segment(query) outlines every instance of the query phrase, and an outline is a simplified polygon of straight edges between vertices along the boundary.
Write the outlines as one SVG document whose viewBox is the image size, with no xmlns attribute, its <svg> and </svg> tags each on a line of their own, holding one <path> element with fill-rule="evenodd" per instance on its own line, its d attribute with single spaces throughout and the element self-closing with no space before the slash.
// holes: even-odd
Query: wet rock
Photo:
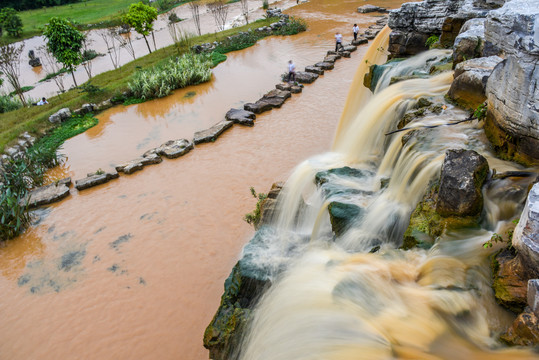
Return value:
<svg viewBox="0 0 539 360">
<path fill-rule="evenodd" d="M 307 72 L 313 73 L 318 75 L 322 75 L 324 74 L 324 70 L 319 67 L 315 66 L 306 66 L 305 69 L 306 73 Z"/>
<path fill-rule="evenodd" d="M 299 83 L 306 84 L 304 83 L 310 84 L 308 83 L 313 83 L 319 76 L 320 75 L 308 72 L 303 72 L 300 71 L 296 72 L 296 81 Z"/>
<path fill-rule="evenodd" d="M 436 209 L 437 213 L 443 216 L 477 216 L 481 213 L 483 206 L 483 199 L 481 188 L 487 176 L 489 168 L 487 160 L 476 152 L 471 150 L 448 150 L 441 170 L 440 187 Z"/>
<path fill-rule="evenodd" d="M 539 0 L 514 0 L 506 3 L 502 8 L 489 12 L 485 26 L 485 40 L 505 53 L 506 59 L 495 67 L 487 84 L 488 111 L 485 123 L 485 132 L 497 151 L 505 156 L 524 163 L 539 163 L 539 107 L 537 106 L 539 74 L 539 42 L 537 25 L 539 21 Z"/>
<path fill-rule="evenodd" d="M 330 70 L 334 69 L 334 64 L 331 62 L 319 62 L 314 65 L 314 66 L 320 68 L 324 70 Z"/>
<path fill-rule="evenodd" d="M 285 183 L 281 182 L 278 182 L 273 184 L 266 198 L 261 202 L 260 207 L 260 211 L 261 215 L 259 223 L 254 225 L 256 230 L 260 227 L 269 223 L 273 217 L 276 211 L 277 198 L 283 187 Z"/>
<path fill-rule="evenodd" d="M 342 57 L 339 55 L 328 55 L 324 58 L 323 62 L 327 62 L 334 63 L 335 61 L 340 59 Z"/>
<path fill-rule="evenodd" d="M 233 121 L 223 120 L 208 129 L 200 131 L 198 131 L 194 134 L 194 138 L 193 140 L 194 144 L 198 144 L 206 142 L 212 142 L 216 140 L 224 131 L 232 127 Z"/>
<path fill-rule="evenodd" d="M 342 235 L 363 213 L 363 209 L 357 205 L 348 203 L 334 201 L 329 204 L 328 209 L 331 224 L 333 233 L 338 237 Z"/>
<path fill-rule="evenodd" d="M 342 51 L 341 53 L 344 58 L 349 58 L 351 57 L 351 53 L 348 51 Z"/>
<path fill-rule="evenodd" d="M 368 42 L 368 39 L 359 37 L 355 40 L 352 40 L 351 45 L 358 46 L 369 43 Z"/>
<path fill-rule="evenodd" d="M 107 109 L 113 107 L 113 106 L 112 102 L 108 99 L 96 105 L 94 108 L 95 111 L 102 111 Z"/>
<path fill-rule="evenodd" d="M 93 174 L 90 174 L 85 178 L 75 181 L 75 188 L 80 191 L 88 188 L 103 184 L 111 180 L 120 177 L 116 171 L 112 172 L 102 172 L 100 171 Z"/>
<path fill-rule="evenodd" d="M 192 142 L 186 139 L 180 139 L 176 140 L 170 140 L 163 144 L 155 150 L 158 155 L 164 156 L 170 159 L 179 157 L 184 155 L 190 151 L 194 147 Z"/>
<path fill-rule="evenodd" d="M 287 83 L 280 83 L 280 84 L 275 85 L 276 89 L 286 91 L 290 91 L 292 85 Z"/>
<path fill-rule="evenodd" d="M 27 203 L 30 208 L 36 207 L 53 203 L 58 201 L 68 196 L 69 194 L 69 185 L 71 181 L 69 177 L 63 181 L 56 182 L 49 185 L 38 188 L 31 191 L 29 193 L 22 201 L 23 204 Z"/>
<path fill-rule="evenodd" d="M 349 46 L 344 46 L 344 48 L 343 52 L 350 52 L 350 53 L 355 51 L 357 50 L 357 46 L 351 45 L 347 45 Z"/>
<path fill-rule="evenodd" d="M 534 277 L 539 277 L 539 183 L 536 183 L 530 190 L 524 209 L 522 212 L 519 222 L 514 231 L 513 238 L 513 245 L 517 250 L 527 271 Z"/>
<path fill-rule="evenodd" d="M 71 112 L 69 108 L 62 108 L 55 113 L 50 116 L 49 118 L 49 122 L 54 123 L 60 123 L 66 120 L 71 117 Z"/>
<path fill-rule="evenodd" d="M 462 27 L 466 21 L 466 18 L 460 18 L 456 16 L 450 16 L 446 17 L 442 26 L 442 32 L 439 38 L 439 42 L 441 46 L 445 48 L 449 48 L 453 46 L 457 37 L 462 30 Z"/>
<path fill-rule="evenodd" d="M 270 98 L 264 98 L 258 101 L 266 102 L 265 103 L 269 105 L 273 108 L 279 108 L 283 105 L 286 100 L 286 98 L 277 97 L 274 97 Z"/>
<path fill-rule="evenodd" d="M 277 89 L 276 89 L 270 91 L 263 96 L 263 99 L 269 99 L 276 98 L 285 100 L 291 97 L 291 92 Z"/>
<path fill-rule="evenodd" d="M 486 88 L 488 80 L 493 70 L 503 59 L 497 56 L 473 59 L 462 62 L 457 65 L 454 74 L 454 80 L 448 93 L 448 96 L 462 106 L 466 108 L 474 109 L 481 104 L 485 102 L 486 98 Z"/>
<path fill-rule="evenodd" d="M 453 47 L 453 64 L 457 64 L 465 60 L 477 58 L 483 56 L 483 52 L 485 41 L 485 23 L 486 19 L 476 18 L 478 19 L 470 19 L 463 25 L 459 34 L 455 39 Z"/>
<path fill-rule="evenodd" d="M 135 159 L 119 165 L 115 166 L 116 171 L 125 173 L 126 174 L 131 174 L 139 170 L 142 170 L 144 166 L 153 164 L 157 164 L 162 162 L 162 158 L 156 153 L 157 149 L 154 148 L 155 152 L 148 152 L 141 157 Z"/>
<path fill-rule="evenodd" d="M 254 103 L 247 103 L 244 105 L 244 109 L 248 111 L 250 111 L 256 114 L 258 114 L 271 110 L 273 107 L 270 103 L 264 100 L 259 100 Z"/>
<path fill-rule="evenodd" d="M 527 295 L 528 277 L 524 266 L 519 256 L 516 256 L 514 252 L 508 249 L 504 249 L 492 259 L 492 268 L 494 277 L 492 287 L 495 293 L 496 300 L 499 304 L 516 313 L 522 312 L 527 303 Z"/>
<path fill-rule="evenodd" d="M 290 92 L 294 94 L 301 93 L 303 88 L 302 86 L 294 86 L 296 85 L 292 86 L 291 85 Z"/>
<path fill-rule="evenodd" d="M 366 5 L 364 5 L 357 8 L 357 12 L 360 13 L 364 13 L 379 12 L 386 13 L 388 12 L 386 8 L 381 7 L 368 4 Z"/>
<path fill-rule="evenodd" d="M 539 316 L 539 279 L 532 279 L 528 281 L 527 292 L 527 303 L 533 313 L 537 316 Z"/>
<path fill-rule="evenodd" d="M 539 321 L 536 315 L 528 308 L 523 313 L 519 314 L 509 329 L 505 333 L 501 335 L 500 339 L 509 345 L 526 346 L 533 346 L 539 344 Z"/>
<path fill-rule="evenodd" d="M 225 117 L 226 119 L 235 123 L 248 126 L 252 126 L 254 125 L 254 121 L 256 117 L 255 113 L 253 112 L 241 109 L 231 109 L 226 113 Z"/>
</svg>

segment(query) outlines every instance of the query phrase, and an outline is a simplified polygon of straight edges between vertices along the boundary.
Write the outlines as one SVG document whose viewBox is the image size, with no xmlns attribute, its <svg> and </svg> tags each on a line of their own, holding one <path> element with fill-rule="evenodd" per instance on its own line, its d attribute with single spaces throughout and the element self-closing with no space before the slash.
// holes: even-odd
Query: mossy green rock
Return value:
<svg viewBox="0 0 539 360">
<path fill-rule="evenodd" d="M 350 204 L 341 202 L 334 201 L 329 204 L 328 209 L 329 214 L 333 232 L 338 236 L 342 235 L 351 224 L 355 221 L 362 215 L 364 210 L 360 207 L 354 204 Z"/>
</svg>

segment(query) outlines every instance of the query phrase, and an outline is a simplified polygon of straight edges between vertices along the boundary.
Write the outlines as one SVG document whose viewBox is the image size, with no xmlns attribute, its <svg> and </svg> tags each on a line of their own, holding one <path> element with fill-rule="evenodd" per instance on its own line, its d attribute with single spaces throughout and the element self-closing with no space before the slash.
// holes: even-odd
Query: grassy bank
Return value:
<svg viewBox="0 0 539 360">
<path fill-rule="evenodd" d="M 0 152 L 21 134 L 26 131 L 37 134 L 52 125 L 47 121 L 49 116 L 60 109 L 66 107 L 73 109 L 79 108 L 86 103 L 97 103 L 115 96 L 119 96 L 128 89 L 128 83 L 134 71 L 147 69 L 164 62 L 172 56 L 188 50 L 187 48 L 179 48 L 171 45 L 128 63 L 118 69 L 102 73 L 92 78 L 91 84 L 100 91 L 85 91 L 81 89 L 73 89 L 63 94 L 49 98 L 49 105 L 29 107 L 6 113 L 0 115 Z M 269 25 L 278 19 L 266 19 L 254 22 L 245 26 L 232 29 L 216 34 L 208 34 L 192 39 L 191 44 L 199 44 L 216 41 L 220 41 L 239 32 Z"/>
</svg>

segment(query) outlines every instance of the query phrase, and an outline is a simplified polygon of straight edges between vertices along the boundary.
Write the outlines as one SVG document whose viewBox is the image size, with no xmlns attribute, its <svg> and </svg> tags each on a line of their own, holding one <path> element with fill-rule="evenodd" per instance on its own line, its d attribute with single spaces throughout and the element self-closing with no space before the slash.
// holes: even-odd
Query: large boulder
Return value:
<svg viewBox="0 0 539 360">
<path fill-rule="evenodd" d="M 500 336 L 501 340 L 510 345 L 523 346 L 533 346 L 539 344 L 539 322 L 538 318 L 530 309 L 526 309 L 523 313 L 519 314 L 509 329 L 505 333 Z"/>
<path fill-rule="evenodd" d="M 440 188 L 436 205 L 436 212 L 443 216 L 479 216 L 483 207 L 483 199 L 481 188 L 488 174 L 489 168 L 487 160 L 476 152 L 472 150 L 448 150 L 441 169 Z"/>
<path fill-rule="evenodd" d="M 454 73 L 454 80 L 447 95 L 465 108 L 475 109 L 479 105 L 485 102 L 486 98 L 486 88 L 487 82 L 495 66 L 504 59 L 497 56 L 492 56 L 468 60 L 458 64 Z"/>
<path fill-rule="evenodd" d="M 72 114 L 69 108 L 62 108 L 55 113 L 50 116 L 49 118 L 49 122 L 54 123 L 60 123 L 70 118 Z"/>
<path fill-rule="evenodd" d="M 463 25 L 459 34 L 455 39 L 453 47 L 453 64 L 456 65 L 460 62 L 482 56 L 485 42 L 485 30 L 484 26 L 485 22 L 485 18 L 477 18 L 469 20 Z"/>
<path fill-rule="evenodd" d="M 522 213 L 518 224 L 513 235 L 513 245 L 518 251 L 524 265 L 533 277 L 539 277 L 539 183 L 536 183 L 529 192 L 525 207 Z"/>
</svg>

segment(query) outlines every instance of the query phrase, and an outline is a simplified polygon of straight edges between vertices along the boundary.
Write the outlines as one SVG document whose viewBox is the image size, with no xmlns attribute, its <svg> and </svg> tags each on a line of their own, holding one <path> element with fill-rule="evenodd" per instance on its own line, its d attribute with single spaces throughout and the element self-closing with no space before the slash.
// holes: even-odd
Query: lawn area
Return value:
<svg viewBox="0 0 539 360">
<path fill-rule="evenodd" d="M 26 131 L 36 134 L 52 126 L 48 120 L 49 116 L 60 109 L 66 107 L 73 109 L 79 108 L 86 103 L 99 103 L 116 95 L 120 96 L 127 88 L 127 84 L 135 71 L 142 69 L 147 69 L 167 60 L 171 56 L 180 54 L 188 50 L 186 47 L 179 49 L 171 45 L 128 63 L 118 69 L 99 74 L 91 79 L 91 84 L 101 90 L 97 92 L 86 92 L 80 89 L 73 89 L 63 94 L 48 98 L 49 105 L 28 107 L 6 113 L 0 115 L 0 152 L 21 134 Z M 192 39 L 191 45 L 223 40 L 227 37 L 240 32 L 268 25 L 279 20 L 276 17 L 257 21 L 244 26 L 227 30 L 223 32 L 203 35 Z"/>
</svg>

